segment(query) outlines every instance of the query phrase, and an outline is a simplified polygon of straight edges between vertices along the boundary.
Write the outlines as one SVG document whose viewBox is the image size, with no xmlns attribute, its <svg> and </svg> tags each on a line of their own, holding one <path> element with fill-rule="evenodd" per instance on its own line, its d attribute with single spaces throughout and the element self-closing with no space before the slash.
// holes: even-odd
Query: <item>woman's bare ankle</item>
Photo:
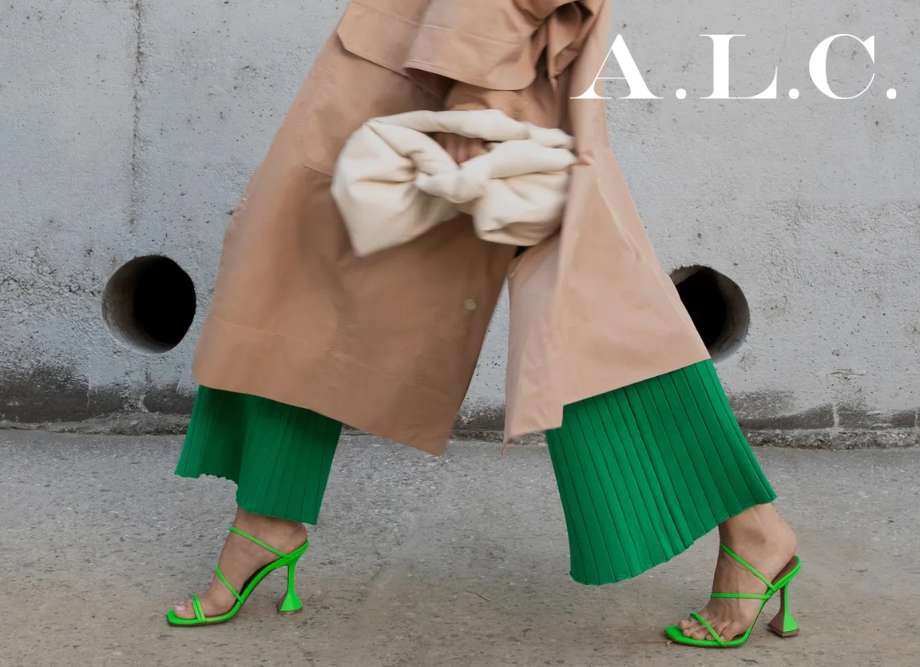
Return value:
<svg viewBox="0 0 920 667">
<path fill-rule="evenodd" d="M 721 524 L 719 530 L 721 541 L 731 548 L 738 547 L 753 557 L 755 553 L 775 553 L 780 556 L 790 558 L 797 552 L 797 539 L 794 531 L 778 512 L 772 504 L 762 504 L 753 507 Z"/>
<path fill-rule="evenodd" d="M 308 533 L 305 524 L 298 522 L 249 512 L 241 507 L 238 507 L 234 522 L 235 526 L 265 541 L 275 547 L 285 551 L 300 545 L 307 537 Z"/>
</svg>

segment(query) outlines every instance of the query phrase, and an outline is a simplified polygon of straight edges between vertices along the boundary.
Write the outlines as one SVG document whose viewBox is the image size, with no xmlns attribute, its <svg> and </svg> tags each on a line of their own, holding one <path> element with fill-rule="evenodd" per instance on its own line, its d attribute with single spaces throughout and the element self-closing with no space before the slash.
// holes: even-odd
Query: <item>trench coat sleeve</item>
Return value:
<svg viewBox="0 0 920 667">
<path fill-rule="evenodd" d="M 511 91 L 525 89 L 537 78 L 540 68 L 544 67 L 550 79 L 555 79 L 575 58 L 604 0 L 430 0 L 410 47 L 404 65 L 405 71 L 412 77 L 414 71 L 433 73 L 483 89 Z"/>
</svg>

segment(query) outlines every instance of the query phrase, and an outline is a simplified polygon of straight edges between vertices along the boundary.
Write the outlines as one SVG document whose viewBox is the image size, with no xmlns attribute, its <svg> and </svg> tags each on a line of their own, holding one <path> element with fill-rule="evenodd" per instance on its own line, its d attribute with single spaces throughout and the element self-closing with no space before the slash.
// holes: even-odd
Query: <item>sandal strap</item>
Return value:
<svg viewBox="0 0 920 667">
<path fill-rule="evenodd" d="M 691 611 L 690 615 L 702 625 L 709 633 L 714 641 L 721 645 L 724 644 L 722 639 L 707 620 L 701 615 L 695 611 Z"/>
<path fill-rule="evenodd" d="M 243 601 L 241 595 L 235 588 L 226 578 L 222 572 L 220 567 L 218 564 L 215 568 L 215 574 L 219 581 L 234 595 L 237 600 L 241 602 Z"/>
<path fill-rule="evenodd" d="M 200 600 L 196 593 L 192 598 L 192 604 L 195 615 L 196 620 L 200 621 L 204 621 L 206 618 L 203 612 L 201 605 Z"/>
<path fill-rule="evenodd" d="M 720 598 L 743 599 L 752 599 L 767 600 L 773 597 L 767 593 L 763 594 L 745 593 L 729 593 L 715 592 L 711 594 L 711 598 Z"/>
<path fill-rule="evenodd" d="M 286 555 L 285 553 L 278 550 L 256 537 L 234 526 L 230 526 L 229 531 L 249 540 L 280 558 Z"/>
<path fill-rule="evenodd" d="M 754 576 L 762 582 L 767 588 L 770 593 L 774 593 L 777 588 L 764 574 L 723 543 L 721 543 L 720 548 L 739 564 L 749 571 Z"/>
</svg>

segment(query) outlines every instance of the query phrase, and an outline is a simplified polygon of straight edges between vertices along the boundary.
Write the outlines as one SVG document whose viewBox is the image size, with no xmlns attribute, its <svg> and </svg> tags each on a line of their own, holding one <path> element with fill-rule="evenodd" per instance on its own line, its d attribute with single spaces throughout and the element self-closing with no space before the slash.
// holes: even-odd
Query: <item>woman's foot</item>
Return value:
<svg viewBox="0 0 920 667">
<path fill-rule="evenodd" d="M 782 571 L 796 553 L 797 545 L 795 533 L 771 504 L 758 505 L 727 521 L 719 526 L 720 538 L 723 543 L 772 580 Z M 723 641 L 729 641 L 741 634 L 753 623 L 760 607 L 762 600 L 748 599 L 714 598 L 699 613 L 711 624 Z M 764 593 L 765 587 L 763 583 L 720 549 L 713 582 L 713 592 Z M 685 636 L 701 639 L 713 639 L 707 629 L 691 617 L 677 623 Z"/>
<path fill-rule="evenodd" d="M 226 540 L 219 558 L 219 565 L 226 579 L 239 591 L 251 575 L 276 558 L 273 554 L 247 539 L 230 532 Z M 285 553 L 292 551 L 307 540 L 307 531 L 304 524 L 250 513 L 239 507 L 233 525 Z M 236 601 L 233 594 L 213 575 L 209 590 L 199 597 L 204 616 L 215 616 L 227 612 Z M 191 599 L 174 607 L 175 613 L 184 618 L 195 618 Z"/>
</svg>

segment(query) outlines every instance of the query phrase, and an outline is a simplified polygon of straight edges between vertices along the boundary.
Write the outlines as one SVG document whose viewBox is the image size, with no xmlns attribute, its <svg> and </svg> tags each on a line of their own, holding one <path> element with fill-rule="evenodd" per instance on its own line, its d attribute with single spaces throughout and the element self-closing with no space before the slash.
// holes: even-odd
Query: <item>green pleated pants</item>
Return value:
<svg viewBox="0 0 920 667">
<path fill-rule="evenodd" d="M 340 422 L 311 411 L 257 396 L 227 391 L 199 385 L 188 429 L 175 473 L 184 477 L 212 475 L 232 480 L 237 484 L 236 501 L 241 508 L 254 513 L 309 523 L 316 523 L 342 426 Z"/>
<path fill-rule="evenodd" d="M 683 552 L 697 539 L 727 519 L 757 504 L 772 502 L 776 496 L 739 427 L 710 358 L 695 364 L 565 406 L 561 426 L 545 433 L 564 514 L 569 544 L 571 577 L 581 584 L 600 585 L 633 577 Z M 181 476 L 215 475 L 237 482 L 237 505 L 251 512 L 316 524 L 342 423 L 308 410 L 259 397 L 200 386 L 176 471 Z"/>
</svg>

